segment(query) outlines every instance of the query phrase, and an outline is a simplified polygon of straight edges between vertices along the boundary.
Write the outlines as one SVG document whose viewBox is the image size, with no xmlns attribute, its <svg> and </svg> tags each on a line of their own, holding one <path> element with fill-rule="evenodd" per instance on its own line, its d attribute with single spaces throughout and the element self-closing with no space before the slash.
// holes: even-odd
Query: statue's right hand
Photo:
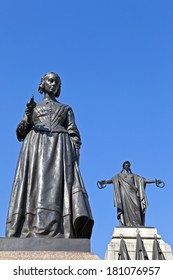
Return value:
<svg viewBox="0 0 173 280">
<path fill-rule="evenodd" d="M 36 102 L 34 100 L 34 95 L 32 95 L 32 96 L 28 102 L 27 102 L 26 106 L 29 111 L 33 111 L 33 110 L 36 106 Z"/>
<path fill-rule="evenodd" d="M 107 183 L 107 181 L 106 180 L 102 180 L 100 181 L 102 185 L 108 184 Z"/>
<path fill-rule="evenodd" d="M 107 181 L 103 180 L 99 180 L 101 181 L 97 181 L 97 187 L 100 189 L 102 189 L 106 187 L 106 185 Z"/>
<path fill-rule="evenodd" d="M 27 117 L 29 123 L 30 121 L 31 123 L 32 117 L 32 116 L 34 109 L 36 106 L 36 102 L 34 101 L 34 97 L 32 94 L 32 96 L 28 102 L 27 101 L 25 113 Z"/>
</svg>

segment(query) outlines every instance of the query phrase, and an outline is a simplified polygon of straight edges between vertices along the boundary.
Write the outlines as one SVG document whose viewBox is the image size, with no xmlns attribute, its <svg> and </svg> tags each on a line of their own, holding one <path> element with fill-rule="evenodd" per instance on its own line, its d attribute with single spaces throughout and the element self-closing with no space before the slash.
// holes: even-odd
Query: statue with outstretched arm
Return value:
<svg viewBox="0 0 173 280">
<path fill-rule="evenodd" d="M 139 176 L 140 175 L 133 174 L 130 168 L 131 165 L 129 161 L 124 162 L 122 167 L 122 171 L 114 176 L 109 180 L 102 180 L 97 182 L 98 188 L 104 188 L 108 184 L 113 184 L 114 188 L 114 205 L 117 209 L 117 219 L 119 220 L 120 226 L 125 226 L 136 227 L 145 225 L 145 217 L 146 209 L 148 205 L 147 199 L 145 191 L 146 184 L 150 184 L 155 183 L 159 187 L 164 187 L 164 182 L 158 179 L 152 180 L 148 180 L 143 177 Z"/>
</svg>

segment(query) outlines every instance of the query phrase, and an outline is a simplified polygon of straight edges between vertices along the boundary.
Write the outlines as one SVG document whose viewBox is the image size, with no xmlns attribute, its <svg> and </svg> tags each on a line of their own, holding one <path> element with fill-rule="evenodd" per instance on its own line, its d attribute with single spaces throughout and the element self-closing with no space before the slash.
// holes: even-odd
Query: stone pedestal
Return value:
<svg viewBox="0 0 173 280">
<path fill-rule="evenodd" d="M 90 252 L 90 239 L 73 239 L 39 238 L 0 238 L 0 260 L 59 260 L 98 260 L 99 258 Z"/>
<path fill-rule="evenodd" d="M 1 251 L 0 254 L 0 260 L 99 260 L 99 257 L 95 255 L 92 253 L 88 252 L 62 251 L 54 252 L 56 251 L 25 251 L 27 252 L 21 251 Z"/>
<path fill-rule="evenodd" d="M 73 239 L 53 238 L 0 238 L 0 251 L 67 251 L 86 252 L 90 252 L 90 240 L 88 239 Z"/>
<path fill-rule="evenodd" d="M 118 256 L 120 245 L 121 238 L 123 238 L 126 244 L 129 255 L 131 260 L 135 260 L 136 246 L 136 239 L 137 233 L 139 233 L 141 237 L 150 260 L 152 259 L 152 253 L 154 238 L 155 240 L 156 237 L 159 242 L 160 247 L 164 255 L 167 260 L 173 259 L 173 257 L 170 245 L 166 244 L 161 238 L 161 236 L 157 234 L 157 229 L 153 227 L 140 227 L 136 228 L 130 227 L 115 227 L 113 233 L 111 242 L 108 244 L 105 256 L 106 261 L 107 260 L 118 260 Z"/>
</svg>

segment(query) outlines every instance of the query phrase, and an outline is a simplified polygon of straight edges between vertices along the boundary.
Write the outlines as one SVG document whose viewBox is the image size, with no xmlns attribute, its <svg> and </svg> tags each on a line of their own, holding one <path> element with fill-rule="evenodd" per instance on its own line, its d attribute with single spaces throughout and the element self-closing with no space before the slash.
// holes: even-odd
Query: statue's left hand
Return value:
<svg viewBox="0 0 173 280">
<path fill-rule="evenodd" d="M 21 135 L 25 135 L 28 130 L 28 123 L 25 121 L 21 121 L 20 124 L 19 124 L 17 129 L 18 131 Z"/>
<path fill-rule="evenodd" d="M 162 188 L 166 187 L 165 186 L 165 185 L 164 181 L 157 179 L 155 179 L 155 183 L 157 187 Z"/>
<path fill-rule="evenodd" d="M 157 185 L 159 185 L 162 181 L 159 179 L 155 179 L 156 186 Z"/>
</svg>

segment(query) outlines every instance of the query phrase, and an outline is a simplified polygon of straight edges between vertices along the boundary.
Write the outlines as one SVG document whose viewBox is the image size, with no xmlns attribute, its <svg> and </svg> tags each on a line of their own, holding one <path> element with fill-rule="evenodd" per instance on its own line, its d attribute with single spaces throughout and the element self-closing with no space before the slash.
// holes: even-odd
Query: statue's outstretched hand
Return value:
<svg viewBox="0 0 173 280">
<path fill-rule="evenodd" d="M 105 180 L 100 180 L 102 181 L 97 181 L 97 187 L 100 189 L 102 189 L 106 187 L 107 181 Z"/>
<path fill-rule="evenodd" d="M 104 180 L 99 181 L 102 183 L 100 184 L 104 184 L 103 185 L 108 183 L 106 182 L 108 181 Z"/>
<path fill-rule="evenodd" d="M 165 186 L 165 185 L 164 181 L 163 181 L 159 179 L 155 179 L 155 183 L 157 187 L 162 188 L 166 187 Z"/>
<path fill-rule="evenodd" d="M 157 185 L 159 185 L 162 181 L 159 179 L 155 179 L 156 186 Z"/>
</svg>

